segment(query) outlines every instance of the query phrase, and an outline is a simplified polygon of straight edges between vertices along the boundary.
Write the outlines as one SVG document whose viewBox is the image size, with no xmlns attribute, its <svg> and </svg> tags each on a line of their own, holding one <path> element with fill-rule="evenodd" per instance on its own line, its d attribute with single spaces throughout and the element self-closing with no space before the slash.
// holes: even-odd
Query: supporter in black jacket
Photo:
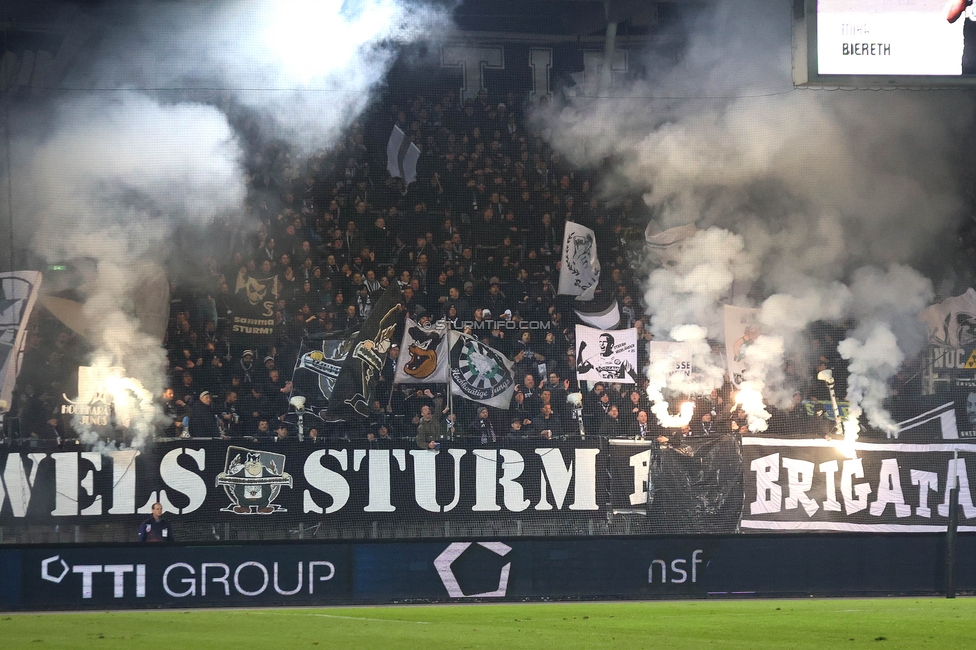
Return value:
<svg viewBox="0 0 976 650">
<path fill-rule="evenodd" d="M 203 438 L 216 438 L 220 437 L 220 430 L 216 414 L 211 407 L 212 397 L 208 391 L 203 391 L 200 395 L 199 400 L 192 404 L 189 420 L 189 432 L 192 437 Z"/>
<path fill-rule="evenodd" d="M 497 442 L 498 436 L 492 423 L 489 417 L 489 412 L 487 407 L 481 406 L 478 411 L 478 417 L 469 424 L 468 429 L 469 434 L 480 440 L 481 444 L 493 444 Z"/>
</svg>

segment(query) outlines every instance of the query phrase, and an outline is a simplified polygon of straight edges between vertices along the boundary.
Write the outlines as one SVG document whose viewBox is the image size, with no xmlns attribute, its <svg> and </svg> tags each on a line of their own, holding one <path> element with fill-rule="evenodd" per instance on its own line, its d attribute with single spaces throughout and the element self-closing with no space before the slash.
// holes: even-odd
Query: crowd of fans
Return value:
<svg viewBox="0 0 976 650">
<path fill-rule="evenodd" d="M 368 422 L 330 425 L 310 414 L 302 424 L 306 440 L 348 438 L 375 446 L 407 445 L 432 448 L 442 440 L 467 436 L 484 444 L 516 439 L 551 440 L 584 435 L 643 437 L 677 445 L 682 436 L 713 436 L 745 430 L 745 413 L 732 407 L 728 385 L 697 401 L 695 419 L 681 432 L 661 429 L 650 411 L 643 371 L 637 384 L 602 383 L 584 388 L 581 413 L 566 398 L 577 390 L 572 300 L 556 294 L 563 224 L 570 219 L 595 230 L 603 271 L 597 296 L 617 298 L 623 327 L 639 327 L 639 367 L 647 366 L 648 315 L 644 313 L 633 247 L 640 248 L 644 222 L 639 197 L 624 197 L 607 204 L 595 192 L 602 169 L 580 170 L 566 163 L 541 137 L 526 130 L 525 99 L 513 93 L 491 99 L 484 90 L 476 98 L 460 103 L 455 93 L 389 100 L 327 151 L 299 161 L 282 142 L 260 140 L 258 123 L 245 120 L 236 126 L 253 147 L 248 159 L 249 213 L 240 221 L 218 220 L 207 233 L 185 232 L 179 236 L 195 239 L 192 279 L 180 279 L 171 287 L 171 317 L 164 343 L 168 352 L 170 385 L 161 397 L 166 419 L 159 436 L 223 438 L 245 442 L 295 439 L 298 425 L 288 399 L 296 391 L 291 377 L 303 342 L 355 330 L 370 313 L 380 292 L 397 285 L 402 291 L 403 315 L 419 320 L 447 318 L 453 328 L 470 330 L 516 363 L 517 387 L 509 409 L 485 408 L 458 398 L 448 400 L 445 385 L 392 385 L 399 352 L 394 348 L 381 374 Z M 60 396 L 70 393 L 70 368 L 84 361 L 84 343 L 67 329 L 33 326 L 23 373 L 17 407 L 25 436 L 62 436 L 70 426 L 56 414 Z M 258 346 L 235 339 L 229 325 L 239 281 L 248 276 L 278 276 L 274 335 Z M 387 173 L 385 143 L 374 134 L 388 134 L 396 124 L 422 149 L 417 181 L 408 187 Z M 791 429 L 808 428 L 809 410 L 799 405 L 801 398 L 828 399 L 812 368 L 786 368 L 801 389 L 794 408 L 773 414 Z M 843 397 L 843 365 L 835 355 L 837 333 L 825 328 L 815 333 L 815 348 L 824 352 L 812 365 L 835 368 Z M 480 328 L 483 321 L 513 323 L 511 327 Z"/>
</svg>

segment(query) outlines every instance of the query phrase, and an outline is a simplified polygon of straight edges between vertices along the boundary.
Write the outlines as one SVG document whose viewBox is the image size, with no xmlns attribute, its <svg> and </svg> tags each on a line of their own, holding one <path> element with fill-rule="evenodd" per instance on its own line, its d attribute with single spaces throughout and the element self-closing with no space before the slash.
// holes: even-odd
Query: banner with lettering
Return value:
<svg viewBox="0 0 976 650">
<path fill-rule="evenodd" d="M 823 439 L 791 440 L 747 437 L 742 439 L 744 486 L 743 510 L 740 525 L 743 532 L 803 531 L 898 532 L 939 532 L 945 530 L 948 520 L 949 490 L 954 479 L 958 477 L 960 492 L 959 531 L 976 531 L 976 515 L 969 474 L 976 476 L 976 444 L 950 441 L 924 444 L 856 442 L 850 445 Z"/>
<path fill-rule="evenodd" d="M 277 274 L 264 277 L 247 274 L 242 269 L 236 280 L 232 322 L 233 341 L 236 345 L 251 347 L 265 347 L 273 344 L 275 304 L 280 294 L 280 285 Z"/>
<path fill-rule="evenodd" d="M 569 524 L 576 519 L 590 517 L 602 522 L 607 473 L 597 444 L 519 441 L 490 448 L 444 444 L 439 451 L 414 448 L 412 439 L 397 441 L 403 448 L 358 448 L 337 441 L 329 445 L 294 440 L 261 442 L 193 440 L 162 443 L 141 452 L 133 449 L 108 451 L 49 451 L 39 447 L 18 452 L 0 452 L 0 524 L 12 540 L 12 526 L 68 524 L 97 527 L 120 523 L 134 542 L 138 524 L 148 516 L 154 503 L 159 501 L 178 541 L 205 540 L 225 535 L 224 525 L 267 539 L 289 539 L 293 530 L 319 527 L 337 532 L 359 522 L 367 526 L 376 521 L 408 527 L 446 521 L 454 523 L 470 520 L 478 525 L 544 518 Z"/>
</svg>

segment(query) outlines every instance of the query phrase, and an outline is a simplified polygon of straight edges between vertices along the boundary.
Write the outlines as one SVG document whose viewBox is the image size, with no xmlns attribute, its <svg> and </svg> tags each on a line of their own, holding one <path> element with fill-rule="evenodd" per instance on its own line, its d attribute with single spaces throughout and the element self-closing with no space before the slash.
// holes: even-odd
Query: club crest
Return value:
<svg viewBox="0 0 976 650">
<path fill-rule="evenodd" d="M 230 446 L 227 451 L 224 471 L 216 476 L 216 485 L 224 488 L 225 492 L 232 503 L 220 511 L 244 515 L 257 514 L 265 515 L 287 510 L 272 502 L 278 497 L 282 486 L 294 487 L 292 476 L 284 471 L 285 456 L 281 454 Z"/>
</svg>

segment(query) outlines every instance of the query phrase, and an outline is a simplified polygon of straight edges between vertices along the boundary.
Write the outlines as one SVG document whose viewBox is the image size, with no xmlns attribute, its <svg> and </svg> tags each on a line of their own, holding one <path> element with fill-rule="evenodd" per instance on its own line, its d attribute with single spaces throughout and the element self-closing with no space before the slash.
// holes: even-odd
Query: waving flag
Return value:
<svg viewBox="0 0 976 650">
<path fill-rule="evenodd" d="M 396 369 L 394 383 L 417 383 L 448 382 L 449 355 L 448 326 L 447 321 L 443 319 L 429 326 L 425 327 L 407 317 L 404 329 L 404 334 L 400 350 L 401 357 Z"/>
<path fill-rule="evenodd" d="M 398 126 L 394 126 L 390 136 L 387 149 L 388 159 L 388 164 L 387 168 L 392 177 L 402 178 L 407 186 L 416 181 L 417 173 L 417 164 L 421 153 L 419 148 L 407 139 L 404 133 Z"/>
<path fill-rule="evenodd" d="M 562 266 L 559 275 L 558 293 L 564 295 L 576 295 L 579 302 L 593 300 L 600 277 L 600 265 L 597 254 L 597 244 L 594 230 L 568 220 L 565 225 L 563 241 Z"/>
<path fill-rule="evenodd" d="M 507 409 L 514 394 L 514 365 L 500 352 L 480 342 L 477 338 L 451 330 L 450 370 L 451 382 L 450 388 L 455 395 L 490 406 Z"/>
</svg>

